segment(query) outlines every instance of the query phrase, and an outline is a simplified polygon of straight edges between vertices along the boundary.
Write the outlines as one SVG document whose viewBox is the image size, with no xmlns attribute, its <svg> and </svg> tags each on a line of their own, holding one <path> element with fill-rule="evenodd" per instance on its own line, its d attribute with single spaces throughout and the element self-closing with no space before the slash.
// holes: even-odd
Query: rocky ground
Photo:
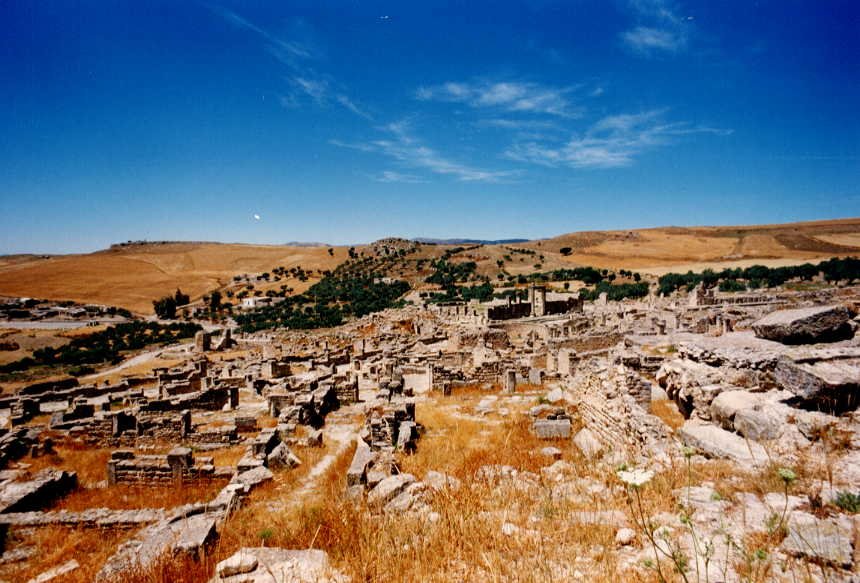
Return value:
<svg viewBox="0 0 860 583">
<path fill-rule="evenodd" d="M 857 581 L 860 564 L 860 340 L 855 335 L 855 290 L 820 299 L 793 295 L 697 307 L 660 299 L 588 305 L 583 312 L 548 319 L 530 318 L 495 325 L 418 308 L 391 310 L 330 331 L 246 336 L 221 353 L 188 348 L 185 364 L 101 384 L 26 388 L 5 402 L 9 429 L 0 439 L 0 528 L 5 546 L 0 561 L 0 579 L 8 581 L 210 581 L 214 582 L 363 581 Z"/>
</svg>

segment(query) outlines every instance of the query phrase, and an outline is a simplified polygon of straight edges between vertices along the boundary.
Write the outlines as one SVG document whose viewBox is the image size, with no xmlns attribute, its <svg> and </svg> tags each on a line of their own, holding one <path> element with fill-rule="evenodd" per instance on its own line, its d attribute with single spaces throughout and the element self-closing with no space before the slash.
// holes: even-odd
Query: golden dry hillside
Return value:
<svg viewBox="0 0 860 583">
<path fill-rule="evenodd" d="M 152 313 L 152 299 L 171 293 L 178 287 L 195 299 L 230 282 L 235 275 L 262 273 L 278 266 L 289 268 L 299 266 L 306 270 L 332 269 L 347 257 L 347 248 L 335 248 L 331 256 L 327 247 L 273 246 L 206 243 L 168 243 L 131 245 L 89 254 L 45 257 L 21 256 L 0 259 L 0 295 L 36 297 L 50 299 L 64 299 L 120 306 L 139 313 Z M 283 280 L 300 293 L 317 279 L 312 278 L 306 282 Z"/>
<path fill-rule="evenodd" d="M 669 227 L 619 231 L 579 232 L 523 243 L 491 245 L 461 245 L 466 249 L 452 256 L 452 261 L 476 261 L 479 274 L 495 279 L 500 272 L 513 275 L 577 266 L 635 270 L 656 275 L 671 271 L 700 270 L 709 267 L 746 266 L 758 263 L 774 266 L 822 260 L 833 256 L 860 255 L 860 218 L 787 224 L 731 227 Z M 89 254 L 45 257 L 23 255 L 0 257 L 0 295 L 24 296 L 118 305 L 139 313 L 152 313 L 152 300 L 181 288 L 194 299 L 229 284 L 236 275 L 261 273 L 277 267 L 300 267 L 306 271 L 332 269 L 348 258 L 348 248 L 335 246 L 331 255 L 326 247 L 276 246 L 206 243 L 155 243 L 124 246 Z M 451 245 L 422 245 L 412 259 L 424 258 L 428 262 L 420 272 L 403 268 L 389 275 L 408 278 L 415 285 L 431 272 L 428 261 L 455 247 Z M 305 282 L 289 277 L 267 287 L 287 284 L 298 294 L 318 280 L 317 272 Z M 566 256 L 560 252 L 565 246 L 572 249 Z M 374 254 L 373 247 L 364 247 L 359 249 Z"/>
<path fill-rule="evenodd" d="M 731 227 L 670 227 L 617 231 L 581 232 L 567 234 L 541 241 L 533 241 L 522 245 L 571 264 L 610 268 L 623 268 L 658 274 L 671 270 L 698 270 L 708 267 L 761 263 L 773 266 L 825 259 L 829 257 L 860 254 L 860 218 L 784 224 Z M 571 254 L 563 257 L 557 254 L 564 247 L 572 248 Z"/>
</svg>

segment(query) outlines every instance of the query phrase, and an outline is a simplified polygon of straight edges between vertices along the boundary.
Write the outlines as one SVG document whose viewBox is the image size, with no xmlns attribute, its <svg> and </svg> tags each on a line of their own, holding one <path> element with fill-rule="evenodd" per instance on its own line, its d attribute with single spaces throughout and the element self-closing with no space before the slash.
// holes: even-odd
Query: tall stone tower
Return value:
<svg viewBox="0 0 860 583">
<path fill-rule="evenodd" d="M 530 315 L 534 317 L 538 317 L 546 315 L 546 286 L 538 286 L 532 285 L 529 289 L 529 297 L 531 306 Z"/>
</svg>

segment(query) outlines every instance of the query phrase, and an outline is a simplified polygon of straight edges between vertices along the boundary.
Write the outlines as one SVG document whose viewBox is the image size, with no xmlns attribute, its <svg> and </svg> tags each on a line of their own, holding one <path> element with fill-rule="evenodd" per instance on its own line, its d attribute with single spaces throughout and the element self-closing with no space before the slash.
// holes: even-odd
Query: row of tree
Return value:
<svg viewBox="0 0 860 583">
<path fill-rule="evenodd" d="M 75 338 L 68 344 L 58 347 L 45 347 L 34 351 L 31 357 L 27 357 L 0 367 L 0 373 L 8 373 L 26 370 L 32 367 L 62 365 L 78 366 L 120 362 L 123 352 L 140 349 L 153 345 L 167 345 L 184 338 L 189 338 L 202 328 L 194 323 L 178 322 L 163 324 L 154 322 L 134 321 L 113 326 L 101 331 Z"/>
<path fill-rule="evenodd" d="M 289 297 L 278 303 L 270 306 L 263 306 L 250 312 L 239 314 L 236 318 L 237 323 L 244 332 L 281 327 L 293 329 L 308 329 L 337 326 L 350 316 L 359 317 L 397 305 L 400 297 L 410 290 L 408 282 L 397 280 L 389 283 L 373 275 L 350 275 L 347 271 L 338 269 L 315 284 L 303 294 Z"/>
<path fill-rule="evenodd" d="M 174 295 L 168 295 L 153 301 L 153 307 L 156 314 L 160 319 L 175 319 L 178 307 L 186 305 L 190 303 L 190 296 L 177 289 Z"/>
<path fill-rule="evenodd" d="M 756 265 L 746 268 L 730 268 L 719 271 L 708 269 L 698 273 L 691 271 L 684 273 L 669 273 L 660 277 L 658 282 L 659 292 L 667 295 L 680 289 L 690 291 L 701 283 L 706 287 L 718 286 L 723 291 L 741 291 L 766 287 L 770 288 L 780 286 L 792 280 L 809 281 L 822 274 L 825 281 L 833 283 L 842 282 L 852 283 L 860 279 L 860 259 L 852 257 L 846 258 L 833 258 L 814 265 L 810 263 L 800 265 L 771 268 L 763 265 Z"/>
</svg>

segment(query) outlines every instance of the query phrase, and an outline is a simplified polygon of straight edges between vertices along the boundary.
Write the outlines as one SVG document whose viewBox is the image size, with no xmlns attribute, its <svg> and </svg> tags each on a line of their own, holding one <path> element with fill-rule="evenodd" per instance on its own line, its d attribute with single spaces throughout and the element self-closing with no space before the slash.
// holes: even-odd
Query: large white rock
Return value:
<svg viewBox="0 0 860 583">
<path fill-rule="evenodd" d="M 780 415 L 778 411 L 775 407 L 764 407 L 760 409 L 745 409 L 738 412 L 735 417 L 734 424 L 736 431 L 746 438 L 757 441 L 766 441 L 775 439 L 779 437 L 786 422 L 786 415 Z"/>
<path fill-rule="evenodd" d="M 349 580 L 345 575 L 331 568 L 327 554 L 320 550 L 288 550 L 276 548 L 241 548 L 236 554 L 217 565 L 215 575 L 208 583 L 344 583 Z M 233 567 L 240 571 L 229 574 Z M 246 570 L 253 563 L 253 569 Z"/>
<path fill-rule="evenodd" d="M 430 488 L 436 491 L 442 491 L 447 489 L 454 490 L 458 490 L 461 486 L 461 481 L 455 477 L 449 475 L 445 473 L 431 470 L 426 473 L 424 481 Z"/>
<path fill-rule="evenodd" d="M 849 324 L 850 314 L 845 306 L 822 306 L 787 310 L 780 310 L 770 313 L 753 324 L 752 327 L 757 337 L 789 344 L 803 344 L 841 340 L 852 336 L 852 329 Z"/>
<path fill-rule="evenodd" d="M 602 448 L 600 441 L 597 438 L 588 428 L 584 428 L 579 431 L 573 439 L 574 443 L 581 452 L 589 459 L 598 455 Z"/>
<path fill-rule="evenodd" d="M 782 547 L 786 552 L 811 558 L 838 566 L 850 567 L 852 563 L 852 527 L 849 519 L 842 517 L 820 519 L 810 514 L 799 511 L 791 512 L 788 527 L 788 534 L 783 542 Z"/>
<path fill-rule="evenodd" d="M 227 559 L 220 562 L 216 567 L 216 573 L 221 577 L 230 577 L 234 575 L 249 573 L 255 570 L 258 564 L 258 560 L 253 554 L 242 549 Z"/>
<path fill-rule="evenodd" d="M 411 474 L 405 473 L 390 476 L 381 481 L 368 494 L 367 501 L 370 506 L 383 506 L 392 500 L 408 486 L 416 481 L 416 477 Z"/>
<path fill-rule="evenodd" d="M 710 412 L 712 420 L 719 424 L 725 429 L 733 429 L 735 415 L 741 410 L 754 408 L 761 401 L 757 394 L 744 390 L 730 390 L 724 391 L 717 395 L 711 403 Z"/>
<path fill-rule="evenodd" d="M 747 440 L 735 434 L 720 428 L 715 425 L 691 421 L 687 421 L 678 431 L 679 438 L 686 444 L 696 448 L 710 457 L 723 458 L 728 458 L 743 464 L 754 466 L 764 465 L 768 460 L 767 453 L 761 445 L 753 441 Z"/>
</svg>

